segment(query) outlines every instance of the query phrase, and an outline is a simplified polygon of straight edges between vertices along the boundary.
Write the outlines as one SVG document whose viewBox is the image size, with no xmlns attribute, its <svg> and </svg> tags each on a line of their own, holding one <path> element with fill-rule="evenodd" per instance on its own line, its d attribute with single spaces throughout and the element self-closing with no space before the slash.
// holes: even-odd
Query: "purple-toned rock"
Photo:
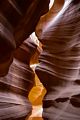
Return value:
<svg viewBox="0 0 80 120">
<path fill-rule="evenodd" d="M 80 73 L 80 9 L 80 1 L 78 1 L 78 4 L 74 4 L 73 0 L 65 0 L 64 6 L 62 8 L 58 14 L 54 17 L 54 14 L 53 16 L 49 21 L 39 24 L 43 26 L 43 29 L 39 26 L 36 33 L 40 41 L 43 45 L 43 50 L 39 58 L 39 62 L 40 62 L 36 68 L 36 72 L 40 80 L 43 84 L 47 91 L 46 95 L 44 96 L 43 103 L 43 116 L 44 120 L 79 120 L 80 118 Z M 45 23 L 46 25 L 46 26 L 44 25 Z"/>
<path fill-rule="evenodd" d="M 35 28 L 39 20 L 41 15 L 45 14 L 48 10 L 49 6 L 49 1 L 51 0 L 45 0 L 45 2 L 42 0 L 0 0 L 0 67 L 1 65 L 0 70 L 0 76 L 3 76 L 7 74 L 9 67 L 11 63 L 10 61 L 9 63 L 11 57 L 13 53 L 12 53 L 15 48 L 16 50 L 16 47 L 19 47 L 25 39 L 27 39 L 32 32 L 35 31 Z M 7 61 L 8 61 L 8 63 L 5 63 L 4 60 Z M 4 66 L 2 65 L 5 64 Z"/>
<path fill-rule="evenodd" d="M 15 57 L 11 66 L 10 67 L 9 72 L 5 77 L 1 77 L 0 80 L 0 120 L 25 120 L 25 118 L 28 118 L 31 113 L 32 109 L 32 106 L 28 99 L 28 95 L 31 89 L 35 83 L 34 79 L 35 77 L 35 75 L 32 69 L 31 69 L 29 64 L 30 62 L 31 57 L 33 56 L 37 48 L 37 46 L 32 42 L 30 38 L 29 38 L 16 50 L 14 55 Z"/>
</svg>

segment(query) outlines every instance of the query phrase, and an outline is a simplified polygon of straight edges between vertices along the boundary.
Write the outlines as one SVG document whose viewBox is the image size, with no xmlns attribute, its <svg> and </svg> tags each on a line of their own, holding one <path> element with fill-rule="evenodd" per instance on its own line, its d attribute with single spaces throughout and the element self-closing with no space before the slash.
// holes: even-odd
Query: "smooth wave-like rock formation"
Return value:
<svg viewBox="0 0 80 120">
<path fill-rule="evenodd" d="M 11 63 L 12 58 L 13 50 L 20 46 L 24 40 L 28 38 L 31 33 L 35 31 L 35 28 L 39 20 L 41 15 L 45 14 L 48 10 L 49 8 L 49 4 L 50 0 L 45 0 L 45 2 L 42 0 L 0 0 L 0 76 L 5 76 L 7 74 L 9 67 Z M 4 60 L 8 62 L 6 64 L 4 61 Z M 4 64 L 6 65 L 3 65 Z"/>
<path fill-rule="evenodd" d="M 13 31 L 13 35 L 16 42 L 16 45 L 19 46 L 23 40 L 25 40 L 34 30 L 35 32 L 35 29 L 36 25 L 39 20 L 40 16 L 47 12 L 49 7 L 48 8 L 50 0 L 46 0 L 44 4 L 44 1 L 42 0 L 22 0 L 24 1 L 20 0 L 4 0 L 6 1 L 1 0 L 0 3 L 0 13 L 4 18 L 5 19 L 4 22 L 1 20 L 3 18 L 0 18 L 0 22 L 3 23 L 4 27 L 7 27 L 5 28 L 6 30 L 11 27 L 8 27 L 11 25 Z M 8 33 L 9 35 L 9 32 Z"/>
<path fill-rule="evenodd" d="M 32 42 L 30 38 L 28 38 L 15 52 L 15 57 L 13 61 L 13 62 L 10 67 L 9 72 L 5 77 L 0 77 L 0 120 L 25 120 L 25 118 L 28 118 L 31 113 L 32 109 L 32 106 L 28 99 L 28 95 L 30 91 L 35 83 L 34 79 L 35 77 L 35 75 L 33 71 L 30 67 L 29 63 L 31 58 L 35 52 L 37 48 L 37 46 Z"/>
<path fill-rule="evenodd" d="M 47 91 L 46 95 L 44 96 L 43 103 L 43 116 L 44 120 L 79 120 L 80 118 L 80 72 L 80 1 L 78 0 L 75 3 L 75 0 L 65 0 L 64 6 L 62 8 L 58 14 L 54 17 L 54 14 L 53 16 L 49 21 L 39 24 L 43 26 L 41 30 L 41 26 L 38 26 L 36 33 L 38 37 L 38 38 L 42 44 L 43 50 L 39 58 L 39 62 L 40 62 L 36 68 L 36 72 L 40 80 L 43 84 Z M 44 25 L 45 23 L 46 25 L 46 26 Z"/>
</svg>

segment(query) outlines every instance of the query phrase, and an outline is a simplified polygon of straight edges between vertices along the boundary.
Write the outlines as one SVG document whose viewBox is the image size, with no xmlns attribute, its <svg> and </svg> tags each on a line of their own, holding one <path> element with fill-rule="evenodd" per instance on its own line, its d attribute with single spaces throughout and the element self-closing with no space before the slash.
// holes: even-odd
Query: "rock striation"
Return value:
<svg viewBox="0 0 80 120">
<path fill-rule="evenodd" d="M 46 25 L 46 27 L 43 23 L 39 23 L 38 27 L 37 26 L 36 34 L 42 45 L 43 50 L 39 58 L 39 63 L 37 67 L 36 68 L 36 73 L 43 84 L 47 91 L 47 92 L 44 97 L 43 102 L 43 116 L 44 120 L 79 120 L 80 118 L 80 72 L 80 9 L 80 1 L 78 1 L 78 4 L 73 2 L 73 0 L 65 0 L 65 2 L 62 8 L 58 14 L 54 17 L 54 16 L 46 23 L 43 21 Z M 41 30 L 41 28 L 40 24 L 41 25 L 43 26 Z"/>
<path fill-rule="evenodd" d="M 35 83 L 34 79 L 35 77 L 35 75 L 33 71 L 30 67 L 29 63 L 31 58 L 35 52 L 37 48 L 37 46 L 32 42 L 30 38 L 29 38 L 16 50 L 14 55 L 15 57 L 13 61 L 13 62 L 10 67 L 9 72 L 5 77 L 1 77 L 0 80 L 0 120 L 25 120 L 25 118 L 28 118 L 31 113 L 32 109 L 32 106 L 28 99 L 28 95 L 31 89 Z"/>
</svg>

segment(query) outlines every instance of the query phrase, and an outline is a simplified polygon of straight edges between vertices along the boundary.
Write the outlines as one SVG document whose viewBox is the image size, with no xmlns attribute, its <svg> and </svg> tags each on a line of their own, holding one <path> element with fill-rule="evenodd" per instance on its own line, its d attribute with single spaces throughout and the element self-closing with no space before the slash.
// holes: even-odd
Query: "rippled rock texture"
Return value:
<svg viewBox="0 0 80 120">
<path fill-rule="evenodd" d="M 36 33 L 39 39 L 43 46 L 43 50 L 39 58 L 39 62 L 40 62 L 36 68 L 36 72 L 40 80 L 43 84 L 47 91 L 46 95 L 44 96 L 43 103 L 43 116 L 44 120 L 79 120 L 80 118 L 80 72 L 80 1 L 78 0 L 75 4 L 74 0 L 65 0 L 64 6 L 62 8 L 58 14 L 54 17 L 54 15 L 50 17 L 52 17 L 46 24 L 43 20 L 44 23 L 39 23 Z M 46 25 L 46 26 L 44 25 L 45 23 Z M 42 29 L 41 27 L 42 25 Z"/>
<path fill-rule="evenodd" d="M 9 67 L 12 61 L 12 53 L 13 55 L 12 51 L 21 45 L 24 40 L 28 38 L 30 34 L 34 31 L 38 21 L 39 21 L 41 15 L 45 14 L 48 10 L 49 2 L 51 0 L 45 0 L 45 2 L 42 0 L 0 0 L 0 76 L 3 76 L 7 74 Z M 6 62 L 6 63 L 4 62 L 5 60 Z M 6 65 L 3 65 L 4 64 Z"/>
<path fill-rule="evenodd" d="M 25 118 L 28 118 L 31 113 L 32 109 L 32 106 L 28 99 L 28 95 L 35 82 L 34 83 L 34 78 L 35 76 L 33 71 L 30 67 L 29 65 L 31 57 L 32 57 L 35 52 L 37 48 L 37 46 L 32 42 L 30 38 L 29 38 L 16 50 L 14 55 L 15 57 L 11 66 L 10 67 L 9 72 L 5 77 L 1 77 L 0 80 L 0 120 L 25 120 Z"/>
</svg>

